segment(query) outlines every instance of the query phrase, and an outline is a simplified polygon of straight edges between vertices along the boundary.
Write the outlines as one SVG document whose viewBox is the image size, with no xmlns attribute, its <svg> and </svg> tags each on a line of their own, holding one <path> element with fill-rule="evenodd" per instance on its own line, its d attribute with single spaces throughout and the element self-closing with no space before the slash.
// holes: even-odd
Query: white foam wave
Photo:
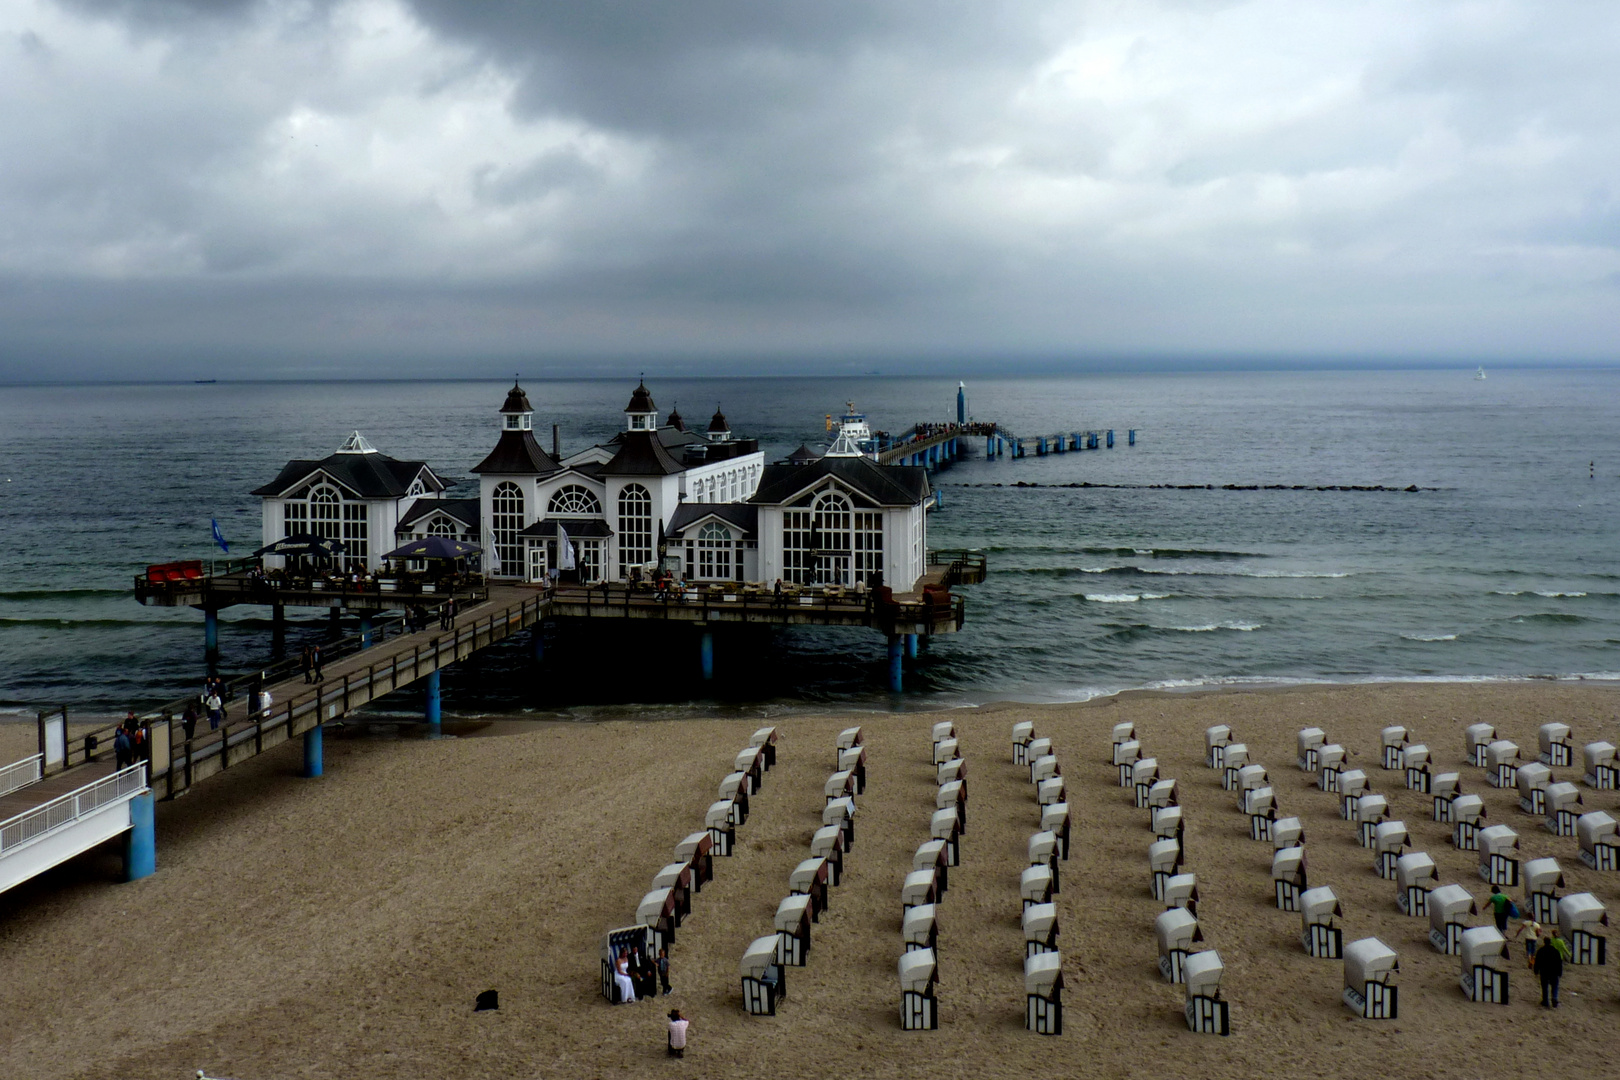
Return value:
<svg viewBox="0 0 1620 1080">
<path fill-rule="evenodd" d="M 1084 599 L 1089 602 L 1104 603 L 1134 603 L 1143 599 L 1143 595 L 1135 594 L 1084 594 Z"/>
<path fill-rule="evenodd" d="M 1195 633 L 1210 632 L 1225 630 L 1244 632 L 1249 632 L 1260 629 L 1264 624 L 1258 623 L 1245 623 L 1233 621 L 1222 621 L 1224 622 L 1191 626 L 1172 626 L 1159 628 L 1168 631 Z"/>
<path fill-rule="evenodd" d="M 1455 641 L 1458 635 L 1456 633 L 1442 634 L 1400 633 L 1400 637 L 1407 640 L 1419 642 L 1430 642 Z"/>
<path fill-rule="evenodd" d="M 1132 567 L 1128 568 L 1144 574 L 1175 576 L 1243 577 L 1261 579 L 1337 579 L 1352 576 L 1350 572 L 1282 571 L 1275 570 L 1253 571 L 1176 569 Z"/>
<path fill-rule="evenodd" d="M 1544 598 L 1579 598 L 1589 596 L 1586 591 L 1572 591 L 1568 592 L 1535 590 L 1493 590 L 1493 595 L 1508 596 L 1523 596 L 1532 595 Z"/>
</svg>

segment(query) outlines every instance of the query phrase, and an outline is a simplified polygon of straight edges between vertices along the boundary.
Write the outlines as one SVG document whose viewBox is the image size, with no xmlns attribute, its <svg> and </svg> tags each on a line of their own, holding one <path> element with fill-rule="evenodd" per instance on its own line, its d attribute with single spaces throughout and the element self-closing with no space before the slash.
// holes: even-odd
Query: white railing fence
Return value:
<svg viewBox="0 0 1620 1080">
<path fill-rule="evenodd" d="M 36 754 L 31 757 L 0 768 L 0 796 L 9 793 L 40 779 L 42 766 L 43 755 Z"/>
<path fill-rule="evenodd" d="M 0 857 L 9 850 L 71 823 L 110 803 L 116 802 L 142 790 L 147 786 L 146 763 L 138 763 L 109 776 L 0 823 Z"/>
</svg>

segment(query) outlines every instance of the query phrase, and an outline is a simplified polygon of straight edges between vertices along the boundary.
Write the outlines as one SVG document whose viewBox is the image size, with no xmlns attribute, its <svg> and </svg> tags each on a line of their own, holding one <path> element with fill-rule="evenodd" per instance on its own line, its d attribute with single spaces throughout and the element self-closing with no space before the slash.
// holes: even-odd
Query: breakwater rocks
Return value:
<svg viewBox="0 0 1620 1080">
<path fill-rule="evenodd" d="M 1442 490 L 1434 487 L 1424 488 L 1414 484 L 1404 487 L 1381 485 L 1306 485 L 1266 484 L 1147 484 L 1076 482 L 1048 484 L 1019 481 L 1012 483 L 964 483 L 945 485 L 968 488 L 1042 488 L 1154 490 L 1288 491 L 1327 492 L 1370 492 L 1411 493 Z"/>
</svg>

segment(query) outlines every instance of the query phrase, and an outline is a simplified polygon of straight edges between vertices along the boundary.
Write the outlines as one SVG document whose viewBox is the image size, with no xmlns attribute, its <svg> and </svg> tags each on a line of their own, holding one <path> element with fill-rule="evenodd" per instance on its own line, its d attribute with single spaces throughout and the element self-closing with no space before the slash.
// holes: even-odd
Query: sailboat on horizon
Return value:
<svg viewBox="0 0 1620 1080">
<path fill-rule="evenodd" d="M 1474 379 L 1477 381 L 1481 381 L 1487 378 L 1482 366 L 1477 369 Z"/>
</svg>

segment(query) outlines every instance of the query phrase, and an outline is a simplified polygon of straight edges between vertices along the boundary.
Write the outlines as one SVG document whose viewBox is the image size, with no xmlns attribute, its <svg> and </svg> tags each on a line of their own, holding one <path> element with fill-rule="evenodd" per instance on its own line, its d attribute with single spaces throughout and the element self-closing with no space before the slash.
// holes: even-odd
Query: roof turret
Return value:
<svg viewBox="0 0 1620 1080">
<path fill-rule="evenodd" d="M 499 412 L 503 414 L 515 414 L 530 413 L 534 411 L 525 393 L 516 380 Z"/>
<path fill-rule="evenodd" d="M 726 418 L 721 410 L 718 407 L 712 418 L 708 426 L 708 432 L 712 434 L 721 433 L 729 433 L 729 425 Z"/>
<path fill-rule="evenodd" d="M 628 405 L 623 409 L 627 413 L 656 413 L 657 408 L 643 379 L 633 393 Z"/>
</svg>

